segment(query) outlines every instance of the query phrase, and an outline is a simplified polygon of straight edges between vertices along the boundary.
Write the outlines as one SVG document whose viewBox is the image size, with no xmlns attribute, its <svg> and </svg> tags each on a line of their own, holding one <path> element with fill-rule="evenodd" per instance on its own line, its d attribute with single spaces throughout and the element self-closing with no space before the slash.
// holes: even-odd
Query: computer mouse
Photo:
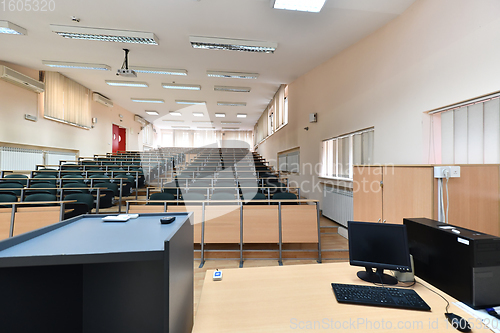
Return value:
<svg viewBox="0 0 500 333">
<path fill-rule="evenodd" d="M 461 332 L 469 332 L 471 331 L 471 327 L 467 321 L 463 318 L 460 316 L 453 313 L 445 313 L 445 315 L 448 320 L 452 326 L 456 329 Z"/>
<path fill-rule="evenodd" d="M 164 217 L 160 219 L 161 224 L 169 224 L 175 221 L 175 217 Z"/>
</svg>

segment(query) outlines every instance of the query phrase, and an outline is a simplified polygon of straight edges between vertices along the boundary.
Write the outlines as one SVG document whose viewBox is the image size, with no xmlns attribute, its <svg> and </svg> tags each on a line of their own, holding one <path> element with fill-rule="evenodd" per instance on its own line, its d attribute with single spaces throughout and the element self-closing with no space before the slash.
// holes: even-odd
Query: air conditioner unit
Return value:
<svg viewBox="0 0 500 333">
<path fill-rule="evenodd" d="M 93 93 L 93 100 L 96 102 L 111 108 L 113 107 L 113 102 L 108 98 L 98 93 Z"/>
<path fill-rule="evenodd" d="M 6 66 L 0 65 L 0 79 L 32 91 L 39 93 L 44 93 L 45 84 L 30 77 L 20 73 Z"/>
<path fill-rule="evenodd" d="M 139 123 L 143 126 L 146 126 L 147 125 L 147 121 L 145 119 L 138 115 L 135 115 L 134 120 Z"/>
</svg>

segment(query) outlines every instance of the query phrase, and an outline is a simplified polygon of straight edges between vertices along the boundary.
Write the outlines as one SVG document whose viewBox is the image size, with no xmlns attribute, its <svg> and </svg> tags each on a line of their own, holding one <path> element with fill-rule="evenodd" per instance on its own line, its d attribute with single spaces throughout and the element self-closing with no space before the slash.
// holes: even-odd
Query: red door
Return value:
<svg viewBox="0 0 500 333">
<path fill-rule="evenodd" d="M 113 124 L 113 132 L 112 149 L 112 153 L 116 153 L 118 151 L 126 151 L 126 129 Z"/>
</svg>

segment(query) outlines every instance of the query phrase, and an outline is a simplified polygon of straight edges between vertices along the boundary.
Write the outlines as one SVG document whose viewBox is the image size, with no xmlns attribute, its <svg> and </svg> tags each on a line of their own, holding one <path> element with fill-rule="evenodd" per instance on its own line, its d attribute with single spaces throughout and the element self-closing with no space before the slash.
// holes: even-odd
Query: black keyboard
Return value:
<svg viewBox="0 0 500 333">
<path fill-rule="evenodd" d="M 331 283 L 332 287 L 335 294 L 336 298 L 339 303 L 347 303 L 363 305 L 371 305 L 388 307 L 427 311 L 431 309 L 428 305 L 414 290 L 408 289 L 368 286 Z"/>
</svg>

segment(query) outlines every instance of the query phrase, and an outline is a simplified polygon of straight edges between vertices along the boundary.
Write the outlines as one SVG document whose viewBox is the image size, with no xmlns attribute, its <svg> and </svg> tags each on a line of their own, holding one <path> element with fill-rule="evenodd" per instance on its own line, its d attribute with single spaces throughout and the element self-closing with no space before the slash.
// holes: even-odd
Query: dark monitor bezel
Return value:
<svg viewBox="0 0 500 333">
<path fill-rule="evenodd" d="M 368 267 L 380 269 L 384 269 L 403 272 L 412 272 L 411 263 L 406 226 L 407 225 L 401 224 L 379 223 L 356 221 L 348 221 L 348 233 L 349 255 L 350 266 Z M 351 249 L 353 245 L 353 237 L 355 240 L 355 236 L 351 237 L 352 232 L 355 231 L 350 227 L 354 224 L 355 225 L 362 225 L 379 226 L 380 228 L 393 229 L 403 229 L 405 249 L 400 249 L 405 251 L 405 256 L 407 262 L 405 264 L 397 265 L 390 264 L 384 263 L 378 263 L 359 260 L 353 259 L 351 253 Z"/>
</svg>

